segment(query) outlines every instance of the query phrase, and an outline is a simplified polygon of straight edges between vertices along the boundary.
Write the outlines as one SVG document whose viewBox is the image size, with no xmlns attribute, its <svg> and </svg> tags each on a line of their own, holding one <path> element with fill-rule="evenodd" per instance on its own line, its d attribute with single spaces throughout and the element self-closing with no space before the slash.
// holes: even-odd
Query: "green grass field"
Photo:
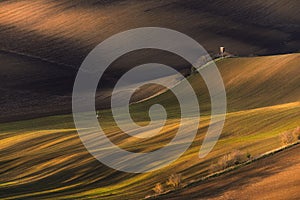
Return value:
<svg viewBox="0 0 300 200">
<path fill-rule="evenodd" d="M 221 60 L 216 63 L 223 77 L 228 99 L 228 112 L 224 128 L 221 137 L 211 153 L 203 159 L 199 159 L 198 155 L 200 147 L 210 121 L 209 111 L 210 107 L 209 97 L 205 85 L 197 75 L 193 75 L 188 78 L 198 96 L 202 113 L 197 136 L 190 148 L 176 161 L 167 167 L 150 173 L 142 174 L 133 174 L 120 172 L 111 169 L 98 162 L 86 151 L 77 134 L 73 121 L 72 115 L 66 115 L 54 116 L 30 120 L 0 124 L 0 166 L 0 198 L 9 199 L 41 199 L 85 199 L 89 198 L 110 199 L 140 199 L 153 193 L 152 189 L 156 183 L 164 183 L 172 173 L 181 173 L 184 183 L 203 177 L 211 173 L 210 166 L 223 155 L 235 150 L 240 150 L 253 156 L 257 156 L 276 148 L 282 145 L 279 136 L 282 132 L 293 129 L 300 125 L 300 77 L 296 75 L 299 69 L 300 54 L 291 54 L 287 55 L 245 58 L 230 58 Z M 140 124 L 147 124 L 149 119 L 147 113 L 149 107 L 155 103 L 160 103 L 166 106 L 169 118 L 165 127 L 158 135 L 152 138 L 143 140 L 130 138 L 118 129 L 112 119 L 110 110 L 102 110 L 100 123 L 111 140 L 125 149 L 135 151 L 149 151 L 160 148 L 169 142 L 177 131 L 179 118 L 178 105 L 170 91 L 146 101 L 131 106 L 132 118 Z"/>
</svg>

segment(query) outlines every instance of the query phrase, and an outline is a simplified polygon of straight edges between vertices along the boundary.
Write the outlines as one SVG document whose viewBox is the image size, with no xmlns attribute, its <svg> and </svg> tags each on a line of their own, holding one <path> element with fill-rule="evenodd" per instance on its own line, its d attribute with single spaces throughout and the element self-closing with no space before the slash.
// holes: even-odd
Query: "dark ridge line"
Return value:
<svg viewBox="0 0 300 200">
<path fill-rule="evenodd" d="M 72 65 L 70 65 L 63 63 L 51 60 L 37 56 L 32 55 L 16 51 L 5 49 L 1 48 L 0 51 L 1 53 L 12 54 L 24 57 L 31 59 L 37 60 L 48 63 L 49 64 L 53 64 L 59 66 L 70 68 L 77 70 L 79 69 Z"/>
</svg>

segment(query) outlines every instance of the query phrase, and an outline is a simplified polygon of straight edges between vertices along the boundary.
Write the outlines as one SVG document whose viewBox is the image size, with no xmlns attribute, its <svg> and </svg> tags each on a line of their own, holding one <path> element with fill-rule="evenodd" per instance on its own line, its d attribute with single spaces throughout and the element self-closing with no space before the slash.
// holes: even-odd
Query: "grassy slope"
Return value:
<svg viewBox="0 0 300 200">
<path fill-rule="evenodd" d="M 102 199 L 136 199 L 152 193 L 151 188 L 158 182 L 164 182 L 171 173 L 182 173 L 185 182 L 209 174 L 209 167 L 217 158 L 234 149 L 239 149 L 250 153 L 254 156 L 281 146 L 278 135 L 284 131 L 292 129 L 299 125 L 300 120 L 299 115 L 300 108 L 299 97 L 299 79 L 296 75 L 299 68 L 299 54 L 286 55 L 256 58 L 235 58 L 223 60 L 218 63 L 219 68 L 223 76 L 228 94 L 229 104 L 229 111 L 222 135 L 214 149 L 207 157 L 201 160 L 198 157 L 199 148 L 209 122 L 209 118 L 206 113 L 202 116 L 197 138 L 186 153 L 178 160 L 166 168 L 147 174 L 130 174 L 114 171 L 100 164 L 88 154 L 82 145 L 74 128 L 71 116 L 56 116 L 12 123 L 1 124 L 0 144 L 1 148 L 0 194 L 2 198 L 46 197 L 51 198 L 75 198 L 98 197 Z M 126 141 L 121 145 L 125 148 L 139 150 L 149 150 L 158 148 L 171 139 L 178 125 L 176 117 L 179 114 L 174 111 L 176 104 L 169 104 L 170 113 L 173 117 L 169 121 L 164 133 L 147 141 L 134 141 L 126 138 L 113 124 L 108 116 L 104 116 L 104 125 L 110 138 L 117 143 Z M 138 116 L 141 124 L 145 118 L 140 106 L 147 107 L 150 103 L 159 101 L 163 103 L 172 102 L 170 94 L 166 93 L 151 100 L 133 106 L 134 116 Z M 194 75 L 189 80 L 199 89 L 204 88 L 198 81 Z M 201 100 L 205 108 L 209 106 L 207 95 L 203 94 Z M 251 94 L 260 94 L 257 97 Z M 262 77 L 258 77 L 263 73 Z M 274 90 L 277 86 L 278 90 Z"/>
<path fill-rule="evenodd" d="M 216 63 L 223 79 L 227 95 L 228 111 L 230 112 L 250 109 L 298 101 L 300 100 L 300 91 L 298 86 L 300 81 L 300 77 L 298 75 L 299 70 L 300 54 L 290 54 L 274 56 L 267 56 L 248 58 L 229 58 L 221 60 Z M 200 103 L 201 110 L 205 113 L 210 109 L 209 95 L 205 83 L 198 74 L 189 77 L 188 80 L 196 92 Z M 174 96 L 171 92 L 167 92 L 140 104 L 133 106 L 133 111 L 136 107 L 139 111 L 147 105 L 151 105 L 157 102 L 159 102 L 170 107 L 176 108 L 177 102 Z M 181 95 L 188 95 L 183 88 L 180 92 Z"/>
</svg>

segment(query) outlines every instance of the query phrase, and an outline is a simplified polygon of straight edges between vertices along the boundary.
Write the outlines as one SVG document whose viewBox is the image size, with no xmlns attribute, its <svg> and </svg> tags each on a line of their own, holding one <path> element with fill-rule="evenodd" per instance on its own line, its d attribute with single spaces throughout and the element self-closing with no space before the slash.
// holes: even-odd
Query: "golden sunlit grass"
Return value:
<svg viewBox="0 0 300 200">
<path fill-rule="evenodd" d="M 66 127 L 66 129 L 55 129 L 56 123 L 59 124 L 63 118 L 67 124 L 71 124 L 72 118 L 67 116 L 42 118 L 39 122 L 50 122 L 47 126 L 51 126 L 53 130 L 44 130 L 28 132 L 22 131 L 17 132 L 16 124 L 22 124 L 26 122 L 2 124 L 3 129 L 8 129 L 12 126 L 15 126 L 15 132 L 11 132 L 12 137 L 9 137 L 11 130 L 5 132 L 5 138 L 1 138 L 0 142 L 2 155 L 0 161 L 2 164 L 0 180 L 2 189 L 8 190 L 11 188 L 28 187 L 38 181 L 47 180 L 49 187 L 56 182 L 55 175 L 69 173 L 69 178 L 63 178 L 52 188 L 45 189 L 41 187 L 40 190 L 45 190 L 44 193 L 50 195 L 52 189 L 56 189 L 68 187 L 81 188 L 87 188 L 81 192 L 77 192 L 73 191 L 71 196 L 68 195 L 68 190 L 62 189 L 59 196 L 74 197 L 78 198 L 86 195 L 91 196 L 97 196 L 102 199 L 129 196 L 136 198 L 149 194 L 156 183 L 165 182 L 172 173 L 181 173 L 183 182 L 191 181 L 196 178 L 210 174 L 210 166 L 222 156 L 235 149 L 250 152 L 253 157 L 281 146 L 281 142 L 278 137 L 283 131 L 289 130 L 295 128 L 299 123 L 299 118 L 300 102 L 280 106 L 276 106 L 253 110 L 231 113 L 229 112 L 222 136 L 213 151 L 204 159 L 199 159 L 198 155 L 200 147 L 205 131 L 206 124 L 200 127 L 198 135 L 194 143 L 188 151 L 179 159 L 171 165 L 158 171 L 146 174 L 129 174 L 118 177 L 113 170 L 103 167 L 94 167 L 101 164 L 96 162 L 86 151 L 81 144 L 76 132 L 72 127 Z M 143 149 L 150 150 L 161 147 L 161 140 L 171 138 L 173 134 L 161 135 L 150 142 L 145 142 Z M 125 148 L 132 148 L 133 144 L 131 140 L 126 140 L 122 145 Z M 41 194 L 37 185 L 36 188 L 32 188 L 31 195 L 37 194 Z M 110 179 L 108 186 L 100 186 L 106 182 L 105 173 Z M 95 186 L 91 187 L 86 186 L 94 182 Z M 24 193 L 24 197 L 29 195 L 28 191 Z M 90 176 L 84 178 L 86 174 L 90 174 Z M 109 195 L 114 193 L 113 197 Z M 22 195 L 14 194 L 21 197 Z M 266 127 L 266 119 L 268 123 Z M 101 169 L 105 171 L 98 171 Z"/>
<path fill-rule="evenodd" d="M 96 198 L 103 199 L 139 199 L 154 193 L 153 189 L 157 183 L 162 183 L 163 187 L 167 188 L 166 181 L 174 174 L 180 174 L 180 182 L 183 184 L 205 176 L 211 173 L 211 165 L 234 150 L 250 153 L 254 157 L 282 146 L 279 136 L 283 132 L 294 129 L 299 126 L 300 120 L 299 114 L 300 110 L 298 79 L 295 75 L 299 68 L 295 67 L 299 58 L 299 53 L 286 56 L 255 58 L 233 58 L 219 61 L 218 65 L 223 76 L 228 96 L 228 112 L 224 128 L 221 137 L 211 153 L 203 159 L 199 159 L 198 154 L 210 120 L 209 112 L 205 109 L 209 108 L 208 97 L 199 93 L 200 102 L 204 102 L 205 106 L 200 122 L 197 136 L 189 149 L 176 161 L 170 165 L 157 171 L 145 174 L 132 174 L 115 171 L 103 165 L 97 161 L 86 151 L 79 138 L 75 129 L 71 115 L 62 115 L 9 123 L 0 124 L 0 165 L 0 189 L 7 199 L 31 197 L 29 198 L 78 199 Z M 144 140 L 131 138 L 122 133 L 113 121 L 109 110 L 102 110 L 100 122 L 108 137 L 115 143 L 128 150 L 146 152 L 161 148 L 171 140 L 178 129 L 179 115 L 177 108 L 176 101 L 172 101 L 173 96 L 167 92 L 154 98 L 132 106 L 132 117 L 139 125 L 146 125 L 148 121 L 147 109 L 151 102 L 161 102 L 167 106 L 167 110 L 170 117 L 162 131 L 154 137 Z M 204 91 L 204 86 L 198 83 L 198 78 L 194 75 L 188 78 L 196 91 Z M 266 80 L 258 76 L 267 69 L 267 64 L 272 70 L 266 76 Z M 281 89 L 272 91 L 284 81 L 287 81 L 284 94 Z M 242 74 L 243 70 L 248 71 L 251 75 Z M 277 79 L 276 85 L 270 88 Z M 282 63 L 277 66 L 275 61 Z M 257 69 L 259 64 L 262 69 Z"/>
</svg>

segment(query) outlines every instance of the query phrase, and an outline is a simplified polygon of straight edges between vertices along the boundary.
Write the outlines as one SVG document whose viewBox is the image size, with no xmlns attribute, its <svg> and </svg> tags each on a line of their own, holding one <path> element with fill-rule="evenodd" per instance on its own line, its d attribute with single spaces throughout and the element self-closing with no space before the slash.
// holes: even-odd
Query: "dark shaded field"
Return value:
<svg viewBox="0 0 300 200">
<path fill-rule="evenodd" d="M 0 50 L 2 50 L 0 57 L 0 72 L 1 108 L 0 121 L 9 121 L 70 112 L 70 95 L 72 91 L 73 82 L 78 68 L 85 57 L 96 45 L 113 34 L 133 28 L 152 26 L 170 28 L 185 33 L 198 41 L 213 56 L 218 53 L 219 46 L 225 46 L 229 53 L 242 56 L 277 54 L 295 52 L 299 52 L 299 30 L 300 18 L 298 13 L 300 6 L 298 0 L 278 1 L 267 0 L 263 1 L 198 1 L 194 0 L 182 1 L 177 0 L 169 1 L 140 1 L 136 0 L 114 1 L 95 1 L 72 0 L 54 1 L 50 0 L 34 1 L 12 1 L 0 1 Z M 98 95 L 97 99 L 99 108 L 107 107 L 109 103 L 110 90 L 118 78 L 129 69 L 137 65 L 149 62 L 160 62 L 173 66 L 183 74 L 187 74 L 189 67 L 185 61 L 172 55 L 158 51 L 132 52 L 117 60 L 103 77 L 102 84 L 106 86 Z M 159 88 L 151 88 L 149 96 L 159 92 Z M 143 99 L 145 95 L 138 95 L 136 100 Z"/>
<path fill-rule="evenodd" d="M 102 41 L 113 34 L 133 28 L 149 26 L 171 28 L 182 32 L 195 39 L 213 54 L 218 53 L 218 47 L 224 45 L 231 53 L 243 56 L 252 55 L 265 55 L 295 52 L 299 50 L 299 30 L 300 18 L 298 14 L 300 7 L 298 0 L 278 1 L 267 0 L 263 1 L 207 1 L 189 0 L 185 1 L 175 0 L 158 1 L 154 0 L 148 1 L 129 0 L 119 1 L 105 1 L 95 0 L 89 1 L 77 0 L 73 1 L 69 0 L 57 1 L 50 0 L 34 1 L 12 1 L 1 1 L 0 8 L 0 49 L 15 51 L 78 67 L 89 51 Z"/>
</svg>

